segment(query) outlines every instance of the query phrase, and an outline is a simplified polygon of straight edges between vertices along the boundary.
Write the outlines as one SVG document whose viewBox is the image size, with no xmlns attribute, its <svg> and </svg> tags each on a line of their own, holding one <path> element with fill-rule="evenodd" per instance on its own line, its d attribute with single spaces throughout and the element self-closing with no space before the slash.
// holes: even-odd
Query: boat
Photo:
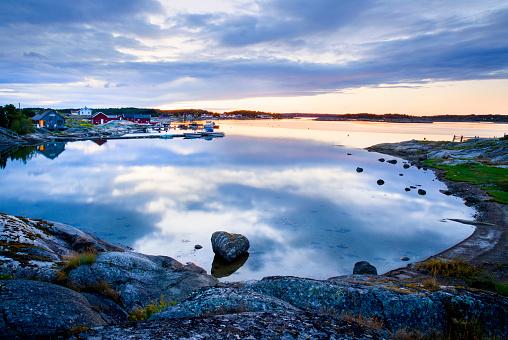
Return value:
<svg viewBox="0 0 508 340">
<path fill-rule="evenodd" d="M 201 138 L 203 135 L 203 133 L 199 132 L 191 132 L 189 133 L 184 133 L 184 138 Z"/>
<path fill-rule="evenodd" d="M 205 130 L 208 129 L 212 129 L 212 130 L 220 127 L 218 126 L 220 125 L 216 125 L 215 122 L 211 121 L 206 121 L 206 123 L 204 125 Z"/>
</svg>

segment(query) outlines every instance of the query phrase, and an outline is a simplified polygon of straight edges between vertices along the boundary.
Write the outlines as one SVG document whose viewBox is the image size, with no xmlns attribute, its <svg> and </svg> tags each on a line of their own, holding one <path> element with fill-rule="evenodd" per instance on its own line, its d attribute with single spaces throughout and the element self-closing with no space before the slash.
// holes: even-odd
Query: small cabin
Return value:
<svg viewBox="0 0 508 340">
<path fill-rule="evenodd" d="M 64 123 L 65 125 L 65 119 L 53 110 L 48 110 L 31 118 L 36 127 L 45 128 L 51 130 L 60 130 L 65 128 Z"/>
</svg>

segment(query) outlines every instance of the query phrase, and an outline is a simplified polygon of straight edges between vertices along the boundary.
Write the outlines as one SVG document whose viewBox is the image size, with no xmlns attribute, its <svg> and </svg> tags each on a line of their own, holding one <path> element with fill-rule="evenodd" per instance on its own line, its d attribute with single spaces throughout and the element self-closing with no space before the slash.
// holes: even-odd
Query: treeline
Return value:
<svg viewBox="0 0 508 340">
<path fill-rule="evenodd" d="M 93 113 L 102 112 L 107 115 L 132 114 L 136 114 L 149 115 L 153 117 L 157 117 L 161 115 L 171 115 L 177 117 L 190 116 L 199 116 L 208 115 L 217 117 L 221 115 L 220 113 L 201 109 L 183 109 L 165 110 L 149 108 L 143 108 L 127 107 L 125 108 L 99 108 L 91 110 Z M 237 111 L 224 112 L 224 114 L 231 115 L 241 115 L 248 118 L 263 115 L 269 115 L 275 117 L 279 117 L 280 115 L 267 112 L 246 110 L 235 110 Z M 76 109 L 64 109 L 57 111 L 69 115 L 72 110 L 78 110 Z"/>
<path fill-rule="evenodd" d="M 4 106 L 0 106 L 0 127 L 4 128 L 9 129 L 14 132 L 21 135 L 34 132 L 35 128 L 30 118 L 35 116 L 36 112 L 33 108 L 25 108 L 21 110 L 17 109 L 13 104 L 9 104 Z"/>
<path fill-rule="evenodd" d="M 381 114 L 359 113 L 357 114 L 350 114 L 330 115 L 327 117 L 321 116 L 319 120 L 350 120 L 373 121 L 396 122 L 485 122 L 508 123 L 508 115 L 487 114 L 475 115 L 477 114 L 465 115 L 445 115 L 423 116 L 416 116 L 404 114 Z"/>
</svg>

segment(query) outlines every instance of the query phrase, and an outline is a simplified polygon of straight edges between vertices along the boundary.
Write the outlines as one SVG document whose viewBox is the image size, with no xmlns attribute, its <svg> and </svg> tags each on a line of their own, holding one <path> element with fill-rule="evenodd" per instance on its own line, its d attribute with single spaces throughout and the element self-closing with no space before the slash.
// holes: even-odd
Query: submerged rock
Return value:
<svg viewBox="0 0 508 340">
<path fill-rule="evenodd" d="M 423 189 L 418 189 L 418 194 L 421 195 L 426 195 L 426 191 Z"/>
<path fill-rule="evenodd" d="M 212 248 L 215 254 L 219 255 L 229 262 L 233 262 L 237 258 L 248 250 L 250 246 L 248 239 L 244 236 L 240 234 L 231 234 L 227 232 L 223 231 L 218 231 L 213 233 L 211 238 Z"/>
<path fill-rule="evenodd" d="M 356 172 L 360 173 L 363 172 L 364 169 L 360 167 L 357 167 L 356 170 Z"/>
<path fill-rule="evenodd" d="M 397 164 L 397 160 L 393 159 L 394 160 L 388 160 L 387 163 L 393 164 Z"/>
<path fill-rule="evenodd" d="M 356 263 L 353 270 L 353 274 L 362 274 L 377 275 L 377 269 L 367 261 L 361 261 Z"/>
<path fill-rule="evenodd" d="M 379 185 L 383 185 L 385 183 L 384 180 L 380 179 L 377 181 L 378 186 Z"/>
</svg>

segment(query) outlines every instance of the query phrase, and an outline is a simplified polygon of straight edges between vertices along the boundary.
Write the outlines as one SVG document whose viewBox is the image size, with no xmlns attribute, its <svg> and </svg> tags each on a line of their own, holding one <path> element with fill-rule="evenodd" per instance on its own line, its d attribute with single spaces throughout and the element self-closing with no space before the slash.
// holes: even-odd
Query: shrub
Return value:
<svg viewBox="0 0 508 340">
<path fill-rule="evenodd" d="M 0 274 L 0 280 L 12 280 L 12 276 L 8 274 Z"/>
<path fill-rule="evenodd" d="M 152 302 L 144 308 L 135 309 L 129 316 L 129 321 L 138 321 L 147 320 L 153 315 L 159 312 L 168 307 L 172 306 L 177 303 L 166 299 L 161 295 L 160 298 Z"/>
</svg>

